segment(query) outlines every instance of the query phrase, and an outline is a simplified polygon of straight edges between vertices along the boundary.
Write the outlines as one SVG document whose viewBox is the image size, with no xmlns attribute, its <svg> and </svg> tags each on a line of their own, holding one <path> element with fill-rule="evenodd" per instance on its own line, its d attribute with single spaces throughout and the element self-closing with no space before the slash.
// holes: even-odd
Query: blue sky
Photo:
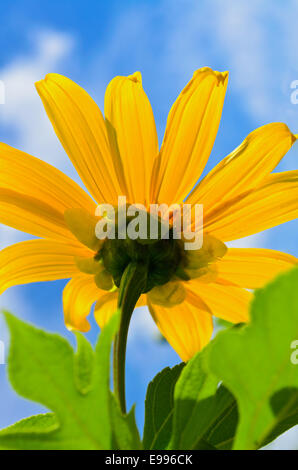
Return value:
<svg viewBox="0 0 298 470">
<path fill-rule="evenodd" d="M 32 0 L 1 2 L 0 59 L 0 78 L 6 86 L 6 103 L 0 106 L 0 140 L 46 160 L 79 181 L 72 167 L 54 134 L 33 84 L 50 71 L 65 74 L 83 86 L 96 100 L 102 109 L 105 88 L 113 76 L 141 71 L 143 76 L 143 84 L 152 104 L 161 141 L 169 109 L 178 94 L 197 68 L 208 65 L 217 70 L 229 70 L 230 76 L 228 91 L 218 136 L 206 171 L 237 146 L 256 127 L 274 121 L 285 121 L 294 133 L 298 133 L 298 106 L 291 103 L 291 82 L 298 79 L 297 53 L 298 33 L 296 21 L 298 10 L 297 2 L 289 0 L 285 2 L 229 0 L 176 0 L 102 1 L 54 0 L 47 2 Z M 147 383 L 163 367 L 174 364 L 180 360 L 168 345 L 160 342 L 148 312 L 139 309 L 134 316 L 128 347 L 128 399 L 130 404 L 136 401 L 139 424 L 143 419 L 142 403 Z M 43 328 L 60 333 L 72 339 L 63 324 L 61 298 L 64 281 L 12 288 L 0 298 L 0 307 L 8 308 L 17 315 Z M 237 241 L 234 246 L 251 246 L 272 248 L 298 255 L 297 239 L 298 223 L 294 221 L 241 241 Z M 0 428 L 37 411 L 41 408 L 17 397 L 7 383 L 4 366 L 0 366 Z M 0 231 L 0 248 L 29 237 L 25 234 L 1 226 Z M 298 146 L 295 146 L 279 166 L 279 170 L 297 169 Z M 91 318 L 92 330 L 88 337 L 94 341 L 99 330 Z M 0 339 L 7 341 L 4 325 L 0 322 Z M 289 446 L 294 438 L 290 436 L 278 445 Z"/>
</svg>

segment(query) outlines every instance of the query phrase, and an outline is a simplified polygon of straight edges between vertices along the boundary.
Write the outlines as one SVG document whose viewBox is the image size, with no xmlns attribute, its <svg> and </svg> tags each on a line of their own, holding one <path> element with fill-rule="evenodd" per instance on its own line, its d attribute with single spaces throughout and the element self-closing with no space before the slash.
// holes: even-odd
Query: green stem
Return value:
<svg viewBox="0 0 298 470">
<path fill-rule="evenodd" d="M 119 332 L 116 336 L 114 346 L 114 392 L 119 401 L 121 412 L 126 413 L 125 384 L 125 364 L 127 337 L 131 317 L 138 300 L 142 293 L 146 284 L 147 270 L 147 266 L 143 264 L 132 262 L 126 268 L 122 276 L 119 290 L 118 301 L 118 307 L 121 312 L 121 316 Z"/>
</svg>

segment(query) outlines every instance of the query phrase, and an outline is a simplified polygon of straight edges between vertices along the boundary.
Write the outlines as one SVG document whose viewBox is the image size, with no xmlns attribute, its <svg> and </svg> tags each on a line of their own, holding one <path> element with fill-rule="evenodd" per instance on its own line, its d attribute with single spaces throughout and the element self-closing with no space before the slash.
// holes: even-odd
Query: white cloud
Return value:
<svg viewBox="0 0 298 470">
<path fill-rule="evenodd" d="M 4 341 L 5 347 L 5 353 L 7 354 L 8 350 L 8 346 L 9 340 L 8 330 L 2 312 L 6 310 L 10 312 L 20 312 L 24 321 L 30 321 L 30 318 L 32 318 L 32 311 L 29 303 L 23 297 L 21 292 L 19 288 L 12 288 L 8 290 L 1 294 L 0 317 L 0 340 Z M 16 289 L 18 290 L 16 295 Z"/>
<path fill-rule="evenodd" d="M 298 77 L 292 66 L 297 62 L 289 51 L 297 44 L 298 32 L 295 18 L 297 17 L 297 3 L 289 1 L 286 10 L 281 3 L 270 4 L 270 9 L 267 1 L 253 0 L 249 2 L 237 1 L 221 2 L 216 0 L 215 32 L 217 39 L 221 41 L 221 48 L 232 72 L 231 80 L 240 93 L 247 108 L 257 120 L 262 121 L 284 119 L 288 118 L 288 124 L 295 124 L 287 113 L 292 107 L 290 100 L 290 81 Z"/>
<path fill-rule="evenodd" d="M 127 357 L 128 364 L 131 365 L 138 375 L 147 383 L 149 379 L 151 380 L 156 373 L 164 367 L 173 365 L 181 361 L 176 353 L 162 337 L 158 329 L 149 312 L 147 307 L 142 307 L 137 309 L 133 314 L 129 331 Z"/>
<path fill-rule="evenodd" d="M 147 307 L 139 307 L 134 313 L 132 320 L 130 331 L 130 337 L 132 341 L 138 340 L 141 338 L 150 336 L 151 338 L 156 340 L 160 338 L 160 334 L 158 329 L 156 325 L 151 316 Z"/>
<path fill-rule="evenodd" d="M 297 2 L 290 0 L 286 8 L 279 2 L 273 3 L 266 0 L 230 0 L 223 2 L 219 0 L 200 1 L 190 0 L 173 2 L 166 0 L 164 4 L 164 14 L 167 18 L 167 29 L 168 33 L 165 37 L 165 60 L 170 69 L 184 75 L 203 65 L 218 66 L 231 71 L 230 78 L 232 93 L 236 90 L 245 107 L 255 120 L 264 121 L 288 117 L 289 124 L 297 125 L 297 109 L 294 117 L 293 108 L 290 102 L 290 82 L 298 78 L 297 53 L 298 30 L 296 21 L 298 10 Z"/>
<path fill-rule="evenodd" d="M 5 86 L 5 104 L 0 105 L 0 124 L 2 128 L 11 130 L 12 136 L 5 142 L 11 145 L 38 157 L 54 165 L 75 175 L 73 168 L 65 155 L 46 115 L 41 101 L 34 87 L 34 83 L 42 78 L 49 72 L 54 71 L 69 54 L 74 46 L 74 40 L 70 35 L 48 31 L 41 31 L 32 38 L 34 46 L 33 52 L 27 55 L 16 57 L 0 70 L 0 78 Z M 0 248 L 26 238 L 28 236 L 4 226 L 0 226 Z"/>
<path fill-rule="evenodd" d="M 267 243 L 268 237 L 268 233 L 266 232 L 262 232 L 244 238 L 232 241 L 227 243 L 227 246 L 231 248 L 265 248 Z"/>
<path fill-rule="evenodd" d="M 42 78 L 49 72 L 54 71 L 59 64 L 66 58 L 73 48 L 74 42 L 73 38 L 68 35 L 54 32 L 43 31 L 34 35 L 32 40 L 35 47 L 32 53 L 14 58 L 11 62 L 5 65 L 0 71 L 0 78 L 5 86 L 5 104 L 0 104 L 0 124 L 2 128 L 11 130 L 12 137 L 4 142 L 36 156 L 62 169 L 66 169 L 75 176 L 75 173 L 51 127 L 50 123 L 44 111 L 42 103 L 34 87 L 34 83 Z M 30 319 L 32 315 L 30 304 L 22 295 L 22 288 L 9 290 L 1 296 L 1 309 L 8 309 L 14 312 L 21 312 L 23 319 Z M 0 249 L 17 242 L 30 238 L 28 235 L 0 224 Z M 0 337 L 7 345 L 7 331 L 4 324 L 3 318 L 0 318 Z"/>
<path fill-rule="evenodd" d="M 65 163 L 61 163 L 62 150 L 47 118 L 40 99 L 35 89 L 34 83 L 43 78 L 46 74 L 55 70 L 71 52 L 75 41 L 70 35 L 54 32 L 43 31 L 36 34 L 32 40 L 34 45 L 33 52 L 27 55 L 16 57 L 0 70 L 0 78 L 5 85 L 6 97 L 5 105 L 0 106 L 0 124 L 12 130 L 12 145 L 16 146 L 22 150 L 39 157 L 53 164 L 64 167 Z"/>
</svg>

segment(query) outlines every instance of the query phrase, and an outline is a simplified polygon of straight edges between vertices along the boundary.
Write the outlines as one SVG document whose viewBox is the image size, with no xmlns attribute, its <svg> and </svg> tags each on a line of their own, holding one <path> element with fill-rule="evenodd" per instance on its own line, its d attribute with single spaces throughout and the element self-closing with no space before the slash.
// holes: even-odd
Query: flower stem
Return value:
<svg viewBox="0 0 298 470">
<path fill-rule="evenodd" d="M 119 332 L 116 336 L 114 346 L 114 359 L 113 363 L 114 369 L 113 373 L 114 383 L 114 392 L 119 401 L 121 412 L 126 413 L 125 384 L 125 369 L 126 347 L 128 331 L 132 314 L 138 300 L 142 293 L 146 283 L 147 273 L 147 268 L 146 264 L 131 262 L 126 268 L 122 276 L 119 290 L 118 301 L 118 307 L 121 312 L 121 316 Z"/>
</svg>

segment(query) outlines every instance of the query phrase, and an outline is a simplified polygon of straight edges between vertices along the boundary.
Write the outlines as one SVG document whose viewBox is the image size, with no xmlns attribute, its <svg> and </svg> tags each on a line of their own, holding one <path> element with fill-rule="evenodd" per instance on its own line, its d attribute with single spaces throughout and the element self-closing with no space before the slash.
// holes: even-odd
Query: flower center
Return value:
<svg viewBox="0 0 298 470">
<path fill-rule="evenodd" d="M 127 216 L 123 220 L 119 215 L 112 221 L 104 216 L 101 220 L 81 209 L 70 209 L 65 212 L 65 219 L 68 226 L 71 231 L 81 243 L 96 253 L 92 258 L 80 257 L 75 257 L 76 264 L 81 271 L 88 274 L 94 274 L 95 282 L 99 288 L 109 291 L 119 287 L 124 272 L 130 263 L 137 263 L 146 266 L 147 280 L 143 290 L 143 294 L 164 285 L 171 281 L 186 281 L 196 278 L 201 278 L 203 282 L 214 282 L 217 276 L 216 262 L 225 255 L 227 248 L 223 242 L 204 232 L 202 248 L 193 250 L 185 249 L 185 240 L 178 237 L 173 228 L 166 225 L 166 237 L 164 220 L 154 218 L 146 211 L 144 217 L 147 221 L 145 230 L 133 230 L 133 237 L 128 226 L 133 223 L 134 229 L 140 225 L 136 217 Z M 103 221 L 106 219 L 113 237 L 108 230 L 103 237 L 98 237 L 96 229 L 99 220 Z M 151 236 L 151 221 L 156 229 Z"/>
<path fill-rule="evenodd" d="M 127 237 L 124 239 L 111 239 L 107 238 L 104 242 L 102 247 L 96 256 L 96 260 L 102 260 L 105 269 L 112 275 L 115 285 L 119 287 L 122 275 L 129 263 L 134 262 L 142 263 L 147 266 L 147 281 L 143 293 L 147 292 L 156 286 L 162 285 L 170 281 L 174 276 L 184 256 L 183 243 L 179 240 L 173 239 L 173 234 L 171 229 L 169 232 L 169 239 L 165 239 L 155 240 L 150 243 L 145 243 L 141 240 L 132 240 Z"/>
</svg>

